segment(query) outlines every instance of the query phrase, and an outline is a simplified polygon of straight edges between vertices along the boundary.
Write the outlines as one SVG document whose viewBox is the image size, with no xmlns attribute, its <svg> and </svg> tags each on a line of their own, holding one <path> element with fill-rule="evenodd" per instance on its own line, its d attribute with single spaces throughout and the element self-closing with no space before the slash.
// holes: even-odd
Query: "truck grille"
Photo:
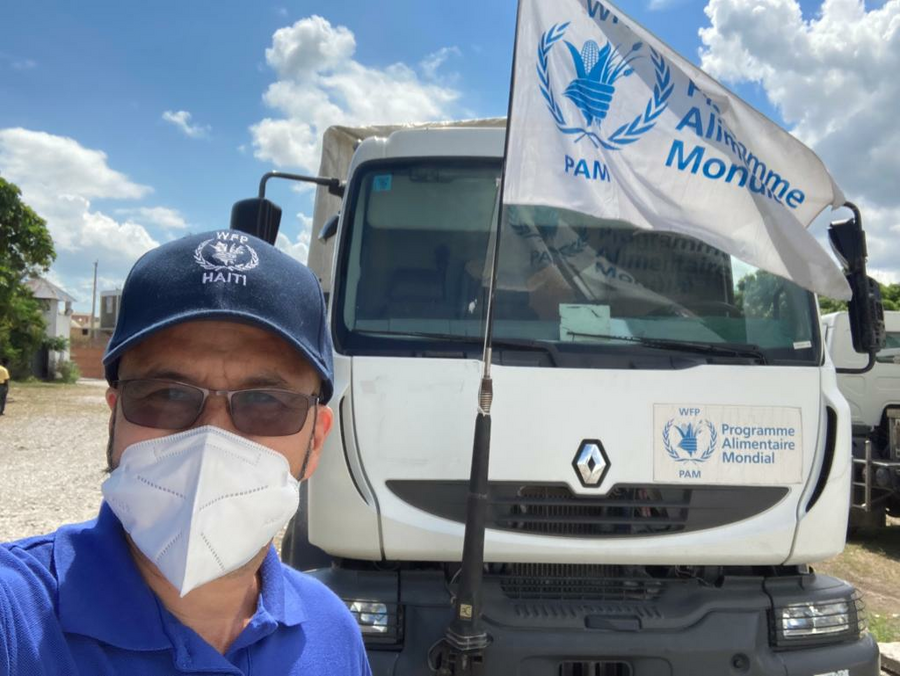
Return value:
<svg viewBox="0 0 900 676">
<path fill-rule="evenodd" d="M 493 525 L 499 529 L 525 531 L 530 533 L 579 537 L 591 537 L 617 535 L 648 535 L 683 531 L 687 520 L 691 494 L 691 489 L 614 488 L 606 499 L 588 499 L 575 497 L 568 487 L 552 486 L 525 486 L 513 497 L 499 497 L 491 501 L 494 512 Z"/>
<path fill-rule="evenodd" d="M 489 488 L 490 506 L 486 528 L 553 536 L 589 538 L 636 537 L 697 531 L 721 526 L 749 518 L 770 508 L 789 492 L 786 487 L 698 486 L 689 487 L 658 484 L 642 485 L 617 485 L 603 497 L 575 495 L 567 485 L 551 484 L 535 484 L 523 485 L 494 481 Z M 464 481 L 388 481 L 388 488 L 404 501 L 433 515 L 464 523 L 468 483 Z"/>
<path fill-rule="evenodd" d="M 649 601 L 659 598 L 663 588 L 662 582 L 653 578 L 629 576 L 624 566 L 610 565 L 557 564 L 517 564 L 507 564 L 505 571 L 497 576 L 502 591 L 509 598 L 515 600 L 546 600 L 556 602 L 567 600 L 604 602 Z"/>
</svg>

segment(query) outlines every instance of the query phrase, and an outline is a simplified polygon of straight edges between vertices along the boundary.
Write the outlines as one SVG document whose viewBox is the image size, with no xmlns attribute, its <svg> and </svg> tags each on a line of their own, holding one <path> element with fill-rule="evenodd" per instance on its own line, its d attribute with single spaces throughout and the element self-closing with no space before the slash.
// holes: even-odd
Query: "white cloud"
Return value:
<svg viewBox="0 0 900 676">
<path fill-rule="evenodd" d="M 305 79 L 318 72 L 342 67 L 353 54 L 356 46 L 354 34 L 344 26 L 333 27 L 325 18 L 314 15 L 308 18 L 300 20 L 291 26 L 278 29 L 273 35 L 272 47 L 266 50 L 266 61 L 283 79 Z"/>
<path fill-rule="evenodd" d="M 191 113 L 187 111 L 167 111 L 162 114 L 162 119 L 174 126 L 187 136 L 191 138 L 204 138 L 208 136 L 212 128 L 207 125 L 192 125 L 190 121 L 192 117 Z"/>
<path fill-rule="evenodd" d="M 449 47 L 444 47 L 428 55 L 421 61 L 420 66 L 423 73 L 426 78 L 432 80 L 436 79 L 438 74 L 437 71 L 451 56 L 461 57 L 461 52 L 459 48 L 454 45 Z"/>
<path fill-rule="evenodd" d="M 99 260 L 101 269 L 112 278 L 123 278 L 136 258 L 158 244 L 145 227 L 131 219 L 120 221 L 91 206 L 91 199 L 138 199 L 150 193 L 150 188 L 133 182 L 125 175 L 108 167 L 106 153 L 83 147 L 74 139 L 23 129 L 0 129 L 0 174 L 21 188 L 23 200 L 45 219 L 58 255 L 52 270 L 65 286 L 75 288 L 74 294 L 83 301 L 90 298 L 90 293 L 84 294 L 83 278 L 92 276 L 93 260 Z"/>
<path fill-rule="evenodd" d="M 0 168 L 25 190 L 25 185 L 51 188 L 57 194 L 73 194 L 88 198 L 107 198 L 128 199 L 144 197 L 153 190 L 149 187 L 133 183 L 127 176 L 110 168 L 107 164 L 107 155 L 101 151 L 85 148 L 71 138 L 18 128 L 0 129 Z"/>
<path fill-rule="evenodd" d="M 460 93 L 454 89 L 421 79 L 415 70 L 400 62 L 381 69 L 370 67 L 352 59 L 356 46 L 354 34 L 344 26 L 333 26 L 320 16 L 312 16 L 275 31 L 271 48 L 266 50 L 266 59 L 279 78 L 269 86 L 263 98 L 266 105 L 279 115 L 263 119 L 250 128 L 256 157 L 279 166 L 292 166 L 315 172 L 319 162 L 321 137 L 328 126 L 426 121 L 451 117 Z"/>
<path fill-rule="evenodd" d="M 37 62 L 30 58 L 17 57 L 0 51 L 0 64 L 7 63 L 10 68 L 17 71 L 24 71 L 31 70 L 37 67 Z"/>
<path fill-rule="evenodd" d="M 900 263 L 896 256 L 897 241 L 900 236 L 900 193 L 897 189 L 897 179 L 900 174 L 900 126 L 896 122 L 896 103 L 900 98 L 900 0 L 887 0 L 881 7 L 867 10 L 862 0 L 824 0 L 814 17 L 806 21 L 797 0 L 710 0 L 705 10 L 711 25 L 700 30 L 702 67 L 713 75 L 731 83 L 758 83 L 796 136 L 813 148 L 824 161 L 849 199 L 861 207 L 869 242 L 870 260 L 874 269 L 896 276 Z"/>
<path fill-rule="evenodd" d="M 868 262 L 867 267 L 869 274 L 883 283 L 891 283 L 900 282 L 900 263 L 897 258 L 898 242 L 900 238 L 900 205 L 891 207 L 880 207 L 866 200 L 857 200 L 856 203 L 861 212 L 867 240 Z M 830 251 L 830 246 L 827 236 L 827 224 L 833 220 L 840 220 L 850 217 L 851 213 L 848 209 L 840 209 L 833 213 L 827 210 L 815 220 L 809 230 L 816 237 L 823 248 Z"/>
<path fill-rule="evenodd" d="M 297 216 L 301 225 L 301 230 L 295 242 L 293 242 L 284 234 L 280 232 L 277 237 L 276 242 L 276 247 L 304 263 L 307 263 L 312 233 L 312 217 L 302 213 L 298 213 Z"/>
<path fill-rule="evenodd" d="M 178 210 L 165 207 L 137 207 L 139 208 L 119 209 L 116 210 L 116 214 L 134 217 L 143 222 L 169 230 L 187 229 L 188 225 L 183 216 Z"/>
<path fill-rule="evenodd" d="M 648 7 L 649 11 L 659 11 L 668 9 L 683 2 L 683 0 L 650 0 Z"/>
</svg>

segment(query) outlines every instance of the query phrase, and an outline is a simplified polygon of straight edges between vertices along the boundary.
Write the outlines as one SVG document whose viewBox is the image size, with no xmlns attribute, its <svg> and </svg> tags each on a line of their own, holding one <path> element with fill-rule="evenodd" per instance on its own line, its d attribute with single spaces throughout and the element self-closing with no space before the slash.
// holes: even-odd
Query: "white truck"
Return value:
<svg viewBox="0 0 900 676">
<path fill-rule="evenodd" d="M 482 618 L 491 642 L 464 673 L 529 676 L 878 675 L 879 659 L 858 592 L 846 582 L 815 573 L 810 564 L 837 555 L 844 548 L 851 474 L 851 416 L 823 347 L 815 295 L 687 236 L 638 230 L 623 222 L 599 220 L 564 210 L 508 207 L 502 228 L 493 335 L 493 426 L 482 588 Z M 333 588 L 358 618 L 375 676 L 453 673 L 435 657 L 452 619 L 461 563 L 485 316 L 488 265 L 504 142 L 502 121 L 416 128 L 330 129 L 326 136 L 310 263 L 326 290 L 335 349 L 335 427 L 286 541 L 283 557 Z M 236 204 L 232 226 L 274 238 L 278 208 L 262 199 Z"/>
<path fill-rule="evenodd" d="M 853 436 L 854 475 L 853 480 L 851 523 L 872 526 L 884 525 L 886 514 L 900 518 L 900 312 L 885 312 L 886 342 L 884 348 L 875 355 L 871 369 L 861 372 L 867 364 L 867 356 L 859 354 L 853 349 L 848 312 L 827 314 L 822 317 L 823 336 L 830 357 L 838 372 L 838 386 L 850 405 Z"/>
</svg>

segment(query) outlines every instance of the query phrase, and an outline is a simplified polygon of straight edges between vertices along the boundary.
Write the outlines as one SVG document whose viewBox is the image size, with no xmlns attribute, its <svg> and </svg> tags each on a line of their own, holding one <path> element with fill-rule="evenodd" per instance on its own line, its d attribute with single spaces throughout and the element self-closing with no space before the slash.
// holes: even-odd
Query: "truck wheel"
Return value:
<svg viewBox="0 0 900 676">
<path fill-rule="evenodd" d="M 900 518 L 900 495 L 894 495 L 888 500 L 887 514 L 896 519 L 896 518 Z"/>
</svg>

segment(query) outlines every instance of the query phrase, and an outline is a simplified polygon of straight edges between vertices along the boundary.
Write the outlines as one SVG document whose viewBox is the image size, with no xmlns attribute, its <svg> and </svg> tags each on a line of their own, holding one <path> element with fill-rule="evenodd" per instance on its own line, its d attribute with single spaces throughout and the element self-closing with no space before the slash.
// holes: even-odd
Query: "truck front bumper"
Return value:
<svg viewBox="0 0 900 676">
<path fill-rule="evenodd" d="M 799 599 L 831 598 L 840 594 L 852 595 L 852 588 L 836 579 L 809 574 L 775 580 L 761 577 L 726 578 L 722 585 L 676 584 L 655 598 L 622 598 L 616 601 L 533 598 L 511 598 L 499 580 L 485 577 L 483 625 L 492 640 L 484 655 L 484 675 L 492 676 L 879 676 L 880 664 L 877 644 L 868 633 L 789 648 L 773 645 L 772 610 L 785 597 L 792 603 Z M 350 604 L 353 600 L 384 601 L 397 621 L 396 641 L 385 641 L 385 635 L 365 633 L 373 676 L 425 676 L 433 673 L 428 661 L 452 617 L 451 599 L 443 575 L 436 572 L 361 572 L 334 568 L 312 572 Z"/>
</svg>

